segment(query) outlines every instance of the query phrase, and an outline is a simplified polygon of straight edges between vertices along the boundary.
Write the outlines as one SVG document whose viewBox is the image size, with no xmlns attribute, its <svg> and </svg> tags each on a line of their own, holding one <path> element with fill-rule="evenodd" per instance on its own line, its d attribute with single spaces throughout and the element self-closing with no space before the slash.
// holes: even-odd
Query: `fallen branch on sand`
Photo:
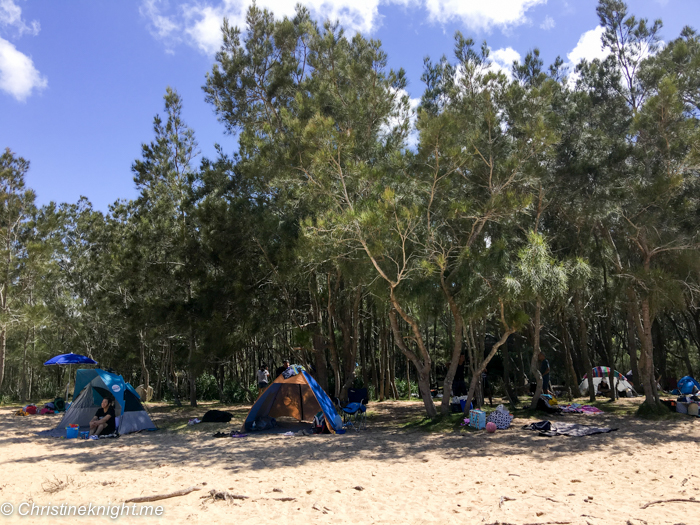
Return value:
<svg viewBox="0 0 700 525">
<path fill-rule="evenodd" d="M 499 503 L 499 508 L 501 508 L 502 504 L 507 501 L 516 501 L 514 500 L 516 499 L 505 496 L 501 496 Z"/>
<path fill-rule="evenodd" d="M 139 497 L 126 500 L 125 503 L 138 503 L 149 502 L 176 497 L 183 496 L 195 491 L 201 490 L 202 487 L 193 486 L 186 489 L 182 489 L 177 491 L 166 494 L 155 495 L 149 496 Z"/>
<path fill-rule="evenodd" d="M 526 523 L 521 525 L 569 525 L 572 523 L 569 521 L 564 522 L 562 521 L 547 521 L 549 522 Z M 505 522 L 497 522 L 499 521 L 491 523 L 486 525 L 518 525 L 513 523 Z"/>
<path fill-rule="evenodd" d="M 202 496 L 200 499 L 210 498 L 214 500 L 223 500 L 227 501 L 236 500 L 242 500 L 249 499 L 249 496 L 233 494 L 225 491 L 217 491 L 213 489 L 209 491 L 208 495 Z"/>
<path fill-rule="evenodd" d="M 641 509 L 645 509 L 653 505 L 670 502 L 683 502 L 696 503 L 700 503 L 700 501 L 699 500 L 691 499 L 670 499 L 666 500 L 661 500 L 653 501 L 642 506 Z"/>
</svg>

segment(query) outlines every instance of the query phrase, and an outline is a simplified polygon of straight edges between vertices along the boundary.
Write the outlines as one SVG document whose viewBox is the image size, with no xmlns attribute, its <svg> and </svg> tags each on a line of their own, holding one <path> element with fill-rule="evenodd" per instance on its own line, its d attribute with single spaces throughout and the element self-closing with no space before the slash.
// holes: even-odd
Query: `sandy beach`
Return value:
<svg viewBox="0 0 700 525">
<path fill-rule="evenodd" d="M 607 414 L 595 416 L 561 415 L 549 419 L 620 428 L 615 432 L 578 438 L 562 436 L 547 438 L 521 427 L 535 420 L 515 419 L 510 429 L 494 433 L 468 432 L 429 433 L 403 424 L 421 414 L 423 404 L 403 402 L 372 403 L 368 430 L 341 435 L 285 436 L 278 434 L 252 434 L 245 438 L 213 438 L 214 431 L 239 429 L 248 407 L 224 407 L 236 414 L 231 424 L 203 424 L 187 427 L 187 419 L 207 408 L 172 410 L 167 407 L 151 407 L 153 418 L 162 430 L 97 441 L 39 438 L 35 432 L 58 425 L 58 416 L 16 417 L 11 407 L 0 408 L 0 503 L 11 503 L 16 512 L 0 520 L 9 523 L 50 523 L 95 520 L 87 517 L 20 517 L 16 511 L 23 501 L 40 505 L 120 505 L 131 498 L 167 493 L 194 486 L 202 490 L 150 504 L 162 506 L 162 517 L 118 517 L 122 523 L 219 523 L 258 524 L 274 520 L 293 524 L 326 523 L 496 524 L 700 524 L 700 503 L 676 501 L 643 506 L 659 500 L 700 498 L 700 418 L 653 422 Z M 248 497 L 227 502 L 209 498 L 210 489 Z"/>
</svg>

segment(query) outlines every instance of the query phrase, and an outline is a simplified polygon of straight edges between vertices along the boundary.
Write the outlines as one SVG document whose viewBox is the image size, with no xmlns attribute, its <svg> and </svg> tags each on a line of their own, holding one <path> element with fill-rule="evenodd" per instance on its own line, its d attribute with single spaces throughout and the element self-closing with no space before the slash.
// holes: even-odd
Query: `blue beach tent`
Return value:
<svg viewBox="0 0 700 525">
<path fill-rule="evenodd" d="M 260 418 L 269 416 L 275 418 L 287 416 L 302 421 L 312 421 L 317 412 L 323 412 L 329 429 L 332 432 L 342 429 L 342 420 L 330 398 L 310 374 L 301 369 L 298 373 L 287 378 L 281 375 L 266 388 L 256 401 L 249 412 L 244 425 L 246 430 L 252 430 L 254 422 Z"/>
<path fill-rule="evenodd" d="M 677 388 L 680 395 L 688 395 L 693 394 L 696 389 L 700 391 L 700 383 L 690 376 L 685 376 L 677 381 Z"/>
<path fill-rule="evenodd" d="M 140 398 L 135 389 L 120 376 L 100 369 L 79 369 L 76 373 L 73 402 L 57 427 L 53 430 L 47 431 L 46 435 L 57 436 L 65 435 L 65 427 L 70 424 L 78 424 L 81 430 L 88 430 L 90 421 L 99 407 L 104 397 L 109 397 L 115 400 L 116 424 L 118 433 L 123 434 L 145 430 L 151 430 L 156 428 L 141 402 Z"/>
</svg>

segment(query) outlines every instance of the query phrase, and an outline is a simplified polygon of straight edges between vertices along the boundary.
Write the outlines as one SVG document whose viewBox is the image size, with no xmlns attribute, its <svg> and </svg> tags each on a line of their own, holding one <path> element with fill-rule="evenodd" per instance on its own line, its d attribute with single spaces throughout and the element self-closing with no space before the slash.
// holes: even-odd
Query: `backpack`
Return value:
<svg viewBox="0 0 700 525">
<path fill-rule="evenodd" d="M 217 410 L 209 410 L 203 415 L 201 422 L 215 422 L 226 423 L 230 422 L 233 417 L 231 413 L 223 411 Z"/>
<path fill-rule="evenodd" d="M 316 414 L 313 419 L 312 428 L 314 433 L 319 434 L 331 434 L 327 424 L 324 413 L 321 411 Z"/>
</svg>

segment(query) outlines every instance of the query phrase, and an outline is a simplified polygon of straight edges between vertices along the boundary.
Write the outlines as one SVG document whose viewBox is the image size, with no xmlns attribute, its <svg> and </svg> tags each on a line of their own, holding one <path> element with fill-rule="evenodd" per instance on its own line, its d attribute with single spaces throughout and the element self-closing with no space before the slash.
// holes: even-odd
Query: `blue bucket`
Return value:
<svg viewBox="0 0 700 525">
<path fill-rule="evenodd" d="M 460 400 L 460 404 L 462 412 L 464 412 L 465 411 L 466 401 L 467 400 Z M 470 403 L 470 411 L 473 407 L 473 403 Z"/>
<path fill-rule="evenodd" d="M 73 439 L 78 438 L 79 432 L 79 427 L 77 426 L 74 427 L 68 426 L 66 428 L 66 439 Z"/>
</svg>

